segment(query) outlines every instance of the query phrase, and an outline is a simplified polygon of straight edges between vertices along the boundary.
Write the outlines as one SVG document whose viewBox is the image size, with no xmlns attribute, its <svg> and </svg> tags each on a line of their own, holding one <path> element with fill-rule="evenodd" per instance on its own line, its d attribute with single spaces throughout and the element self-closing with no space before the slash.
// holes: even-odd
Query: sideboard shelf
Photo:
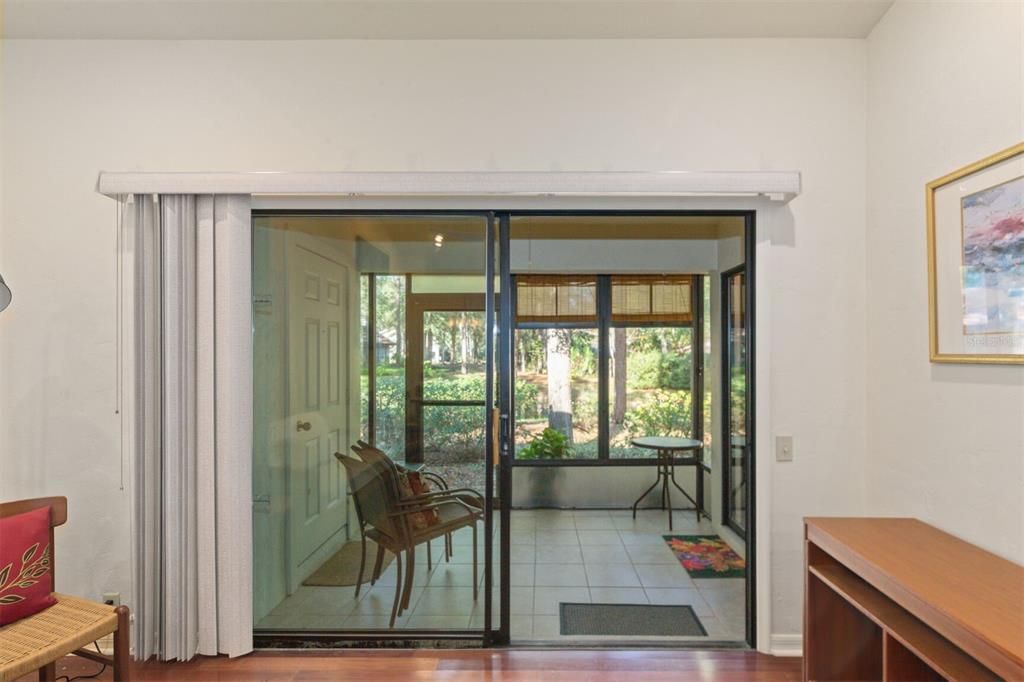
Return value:
<svg viewBox="0 0 1024 682">
<path fill-rule="evenodd" d="M 897 682 L 920 682 L 934 680 L 1024 680 L 1024 568 L 1000 558 L 913 519 L 818 519 L 806 520 L 804 680 L 883 680 Z"/>
</svg>

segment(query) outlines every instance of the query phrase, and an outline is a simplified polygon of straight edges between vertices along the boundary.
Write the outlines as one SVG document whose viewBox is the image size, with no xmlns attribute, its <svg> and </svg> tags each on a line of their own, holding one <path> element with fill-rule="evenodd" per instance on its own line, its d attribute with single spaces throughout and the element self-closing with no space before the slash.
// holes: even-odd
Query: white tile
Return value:
<svg viewBox="0 0 1024 682">
<path fill-rule="evenodd" d="M 744 618 L 746 609 L 745 588 L 743 579 L 701 579 L 694 581 L 701 596 L 710 606 L 718 617 L 725 621 L 740 620 Z"/>
<path fill-rule="evenodd" d="M 592 602 L 596 604 L 602 603 L 607 604 L 648 604 L 648 599 L 646 593 L 642 588 L 624 587 L 597 587 L 591 586 L 590 590 Z"/>
<path fill-rule="evenodd" d="M 707 632 L 708 639 L 725 640 L 743 640 L 743 635 L 742 630 L 737 631 L 733 629 L 733 624 L 724 622 L 717 618 L 709 616 L 704 618 L 699 616 L 699 620 Z"/>
<path fill-rule="evenodd" d="M 423 590 L 422 595 L 415 604 L 412 610 L 413 615 L 465 615 L 467 619 L 477 603 L 473 598 L 473 588 L 438 588 L 428 587 Z"/>
<path fill-rule="evenodd" d="M 514 587 L 518 587 L 522 586 L 531 587 L 535 585 L 535 564 L 531 563 L 525 564 L 510 564 L 510 585 Z M 495 575 L 498 576 L 500 582 L 500 571 L 495 571 Z"/>
<path fill-rule="evenodd" d="M 622 564 L 585 564 L 588 586 L 595 587 L 641 587 L 640 580 L 632 564 L 626 563 Z"/>
<path fill-rule="evenodd" d="M 627 553 L 630 559 L 633 563 L 656 564 L 670 564 L 682 567 L 678 559 L 666 544 L 662 543 L 660 546 L 648 545 L 631 545 L 626 548 Z"/>
<path fill-rule="evenodd" d="M 536 562 L 536 549 L 534 545 L 510 545 L 509 559 L 511 564 L 532 563 Z"/>
<path fill-rule="evenodd" d="M 528 530 L 516 530 L 514 529 L 510 531 L 510 544 L 514 546 L 517 545 L 535 545 L 536 543 L 535 530 L 532 528 Z"/>
<path fill-rule="evenodd" d="M 537 564 L 552 563 L 582 563 L 582 554 L 579 546 L 546 546 L 542 545 L 537 548 L 536 557 Z"/>
<path fill-rule="evenodd" d="M 531 587 L 510 587 L 510 606 L 509 611 L 510 617 L 521 615 L 531 615 L 533 612 L 533 607 L 535 595 L 535 588 Z"/>
<path fill-rule="evenodd" d="M 620 530 L 619 535 L 623 544 L 628 547 L 640 546 L 657 547 L 667 547 L 667 544 L 660 534 L 646 531 Z"/>
<path fill-rule="evenodd" d="M 574 517 L 577 530 L 613 530 L 617 528 L 613 519 L 607 512 L 591 513 L 584 513 L 576 512 Z"/>
<path fill-rule="evenodd" d="M 472 545 L 455 545 L 453 548 L 453 554 L 449 563 L 472 563 L 473 558 Z M 484 556 L 482 539 L 481 537 L 477 547 L 477 559 L 481 564 Z M 417 558 L 417 565 L 420 565 L 419 558 Z"/>
<path fill-rule="evenodd" d="M 537 545 L 551 545 L 555 544 L 568 545 L 575 545 L 579 543 L 579 539 L 575 530 L 547 530 L 538 528 L 535 536 Z"/>
<path fill-rule="evenodd" d="M 559 612 L 559 604 L 564 602 L 571 603 L 590 603 L 590 596 L 589 589 L 585 587 L 539 587 L 534 589 L 534 615 L 552 615 L 557 616 Z"/>
<path fill-rule="evenodd" d="M 533 629 L 532 638 L 537 640 L 556 639 L 560 639 L 560 617 L 556 615 L 552 616 L 544 615 L 535 615 L 533 619 Z"/>
<path fill-rule="evenodd" d="M 598 563 L 602 564 L 617 563 L 623 563 L 631 561 L 623 546 L 607 545 L 588 545 L 581 547 L 584 563 Z"/>
<path fill-rule="evenodd" d="M 510 615 L 510 636 L 514 639 L 529 639 L 532 635 L 534 618 L 532 615 L 526 616 Z"/>
<path fill-rule="evenodd" d="M 643 587 L 648 588 L 693 588 L 694 586 L 686 571 L 678 563 L 674 565 L 668 564 L 633 564 Z"/>
<path fill-rule="evenodd" d="M 430 588 L 443 587 L 472 587 L 474 583 L 473 566 L 469 564 L 443 564 L 435 569 L 431 575 L 427 584 Z M 477 567 L 476 580 L 479 583 L 483 576 L 483 565 L 481 564 Z"/>
<path fill-rule="evenodd" d="M 346 630 L 379 629 L 389 629 L 390 615 L 378 614 L 380 615 L 356 615 L 348 617 L 344 622 L 342 627 Z M 395 622 L 395 629 L 405 628 L 408 620 L 407 614 L 397 618 Z"/>
<path fill-rule="evenodd" d="M 614 528 L 621 530 L 642 530 L 646 528 L 647 524 L 641 520 L 635 520 L 628 516 L 612 516 L 612 521 Z"/>
<path fill-rule="evenodd" d="M 473 534 L 471 527 L 463 527 L 451 534 L 453 545 L 461 545 L 472 544 Z M 443 542 L 441 537 L 432 541 L 433 549 L 439 552 L 443 547 Z M 477 533 L 478 541 L 482 542 L 484 535 L 482 524 L 477 524 Z"/>
<path fill-rule="evenodd" d="M 618 531 L 612 530 L 578 530 L 579 543 L 582 545 L 612 545 L 617 546 L 622 544 Z M 538 534 L 538 541 L 540 539 Z"/>
<path fill-rule="evenodd" d="M 715 591 L 724 593 L 742 598 L 745 594 L 746 587 L 745 582 L 745 578 L 696 578 L 692 580 L 697 589 L 704 591 Z"/>
<path fill-rule="evenodd" d="M 552 516 L 540 516 L 535 519 L 536 530 L 574 530 L 576 526 L 572 514 L 563 512 Z"/>
<path fill-rule="evenodd" d="M 362 616 L 390 614 L 395 597 L 395 586 L 377 586 L 370 590 L 366 595 L 362 597 L 351 612 L 352 616 Z M 422 588 L 417 587 L 413 590 L 410 601 L 412 605 L 422 592 Z"/>
<path fill-rule="evenodd" d="M 542 564 L 537 567 L 535 575 L 535 585 L 539 587 L 555 587 L 559 586 L 578 587 L 587 587 L 587 575 L 582 564 L 553 564 Z"/>
<path fill-rule="evenodd" d="M 469 615 L 458 616 L 418 615 L 414 612 L 405 624 L 405 627 L 413 629 L 463 630 L 469 627 Z"/>
<path fill-rule="evenodd" d="M 688 605 L 693 607 L 695 613 L 700 617 L 713 616 L 714 612 L 701 596 L 698 590 L 685 588 L 646 588 L 647 597 L 651 604 L 666 605 Z"/>
<path fill-rule="evenodd" d="M 257 629 L 274 629 L 284 627 L 283 623 L 286 623 L 287 614 L 269 614 L 260 620 L 255 627 Z"/>
</svg>

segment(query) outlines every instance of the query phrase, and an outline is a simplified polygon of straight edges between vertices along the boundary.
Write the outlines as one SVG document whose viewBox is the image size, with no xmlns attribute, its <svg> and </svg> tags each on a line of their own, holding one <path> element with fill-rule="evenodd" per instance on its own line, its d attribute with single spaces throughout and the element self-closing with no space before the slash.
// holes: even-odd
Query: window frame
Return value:
<svg viewBox="0 0 1024 682">
<path fill-rule="evenodd" d="M 691 396 L 700 396 L 692 401 L 691 418 L 691 433 L 703 440 L 704 425 L 703 404 L 704 376 L 702 359 L 703 337 L 703 284 L 706 273 L 679 273 L 691 276 L 691 323 L 684 324 L 661 321 L 644 322 L 612 320 L 612 274 L 597 274 L 596 304 L 597 314 L 595 321 L 577 322 L 554 321 L 550 322 L 518 322 L 515 308 L 517 300 L 517 278 L 530 273 L 511 273 L 512 305 L 510 335 L 521 329 L 596 329 L 598 338 L 598 456 L 594 458 L 578 458 L 555 460 L 519 460 L 513 452 L 512 465 L 528 467 L 559 466 L 649 466 L 653 457 L 610 457 L 610 406 L 611 365 L 610 330 L 617 328 L 672 329 L 670 328 L 692 328 Z M 515 363 L 511 363 L 510 376 L 512 389 L 510 416 L 512 434 L 516 427 L 514 398 L 517 373 Z M 710 470 L 706 462 L 703 469 Z"/>
</svg>

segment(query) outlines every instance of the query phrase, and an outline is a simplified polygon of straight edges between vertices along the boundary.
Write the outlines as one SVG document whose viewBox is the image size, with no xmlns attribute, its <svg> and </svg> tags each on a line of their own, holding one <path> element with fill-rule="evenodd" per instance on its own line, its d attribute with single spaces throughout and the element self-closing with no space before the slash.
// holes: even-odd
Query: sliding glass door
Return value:
<svg viewBox="0 0 1024 682">
<path fill-rule="evenodd" d="M 254 218 L 253 272 L 255 409 L 254 456 L 254 624 L 257 635 L 312 637 L 489 637 L 494 484 L 492 413 L 495 369 L 494 226 L 489 214 L 266 214 Z"/>
</svg>

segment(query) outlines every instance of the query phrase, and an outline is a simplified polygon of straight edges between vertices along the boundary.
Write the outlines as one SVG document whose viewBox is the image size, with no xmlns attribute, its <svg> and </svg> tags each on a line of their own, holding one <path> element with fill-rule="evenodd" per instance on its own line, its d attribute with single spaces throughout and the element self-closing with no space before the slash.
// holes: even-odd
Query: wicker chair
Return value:
<svg viewBox="0 0 1024 682">
<path fill-rule="evenodd" d="M 0 682 L 8 682 L 35 670 L 39 670 L 39 680 L 52 682 L 56 675 L 56 661 L 68 654 L 74 654 L 113 667 L 114 680 L 125 681 L 130 679 L 129 656 L 129 612 L 126 606 L 114 607 L 61 594 L 53 593 L 58 603 L 32 616 L 26 617 L 0 628 Z M 51 576 L 55 569 L 53 528 L 65 523 L 67 518 L 67 500 L 63 496 L 16 501 L 0 504 L 0 518 L 16 515 L 44 507 L 50 507 Z M 110 657 L 82 648 L 110 634 L 114 634 L 114 655 Z"/>
</svg>

